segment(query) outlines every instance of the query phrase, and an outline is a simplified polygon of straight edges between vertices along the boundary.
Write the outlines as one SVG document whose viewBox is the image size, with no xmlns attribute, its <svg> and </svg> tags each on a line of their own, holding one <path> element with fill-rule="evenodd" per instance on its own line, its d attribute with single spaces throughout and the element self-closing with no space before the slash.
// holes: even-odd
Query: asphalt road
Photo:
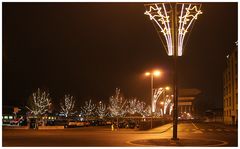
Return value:
<svg viewBox="0 0 240 149">
<path fill-rule="evenodd" d="M 206 146 L 237 146 L 237 130 L 229 127 L 224 127 L 220 125 L 201 123 L 180 123 L 178 126 L 178 136 L 181 142 L 180 144 L 169 144 L 169 141 L 172 136 L 172 128 L 169 128 L 170 125 L 159 127 L 151 130 L 145 131 L 141 131 L 134 129 L 120 129 L 117 131 L 111 131 L 111 127 L 93 127 L 71 128 L 66 129 L 62 130 L 23 130 L 3 129 L 2 133 L 3 135 L 2 142 L 2 146 L 7 147 L 19 147 L 28 146 L 43 147 L 60 146 L 64 147 L 68 146 L 73 147 L 119 147 L 123 146 L 127 147 L 136 146 L 142 147 L 143 146 Z"/>
</svg>

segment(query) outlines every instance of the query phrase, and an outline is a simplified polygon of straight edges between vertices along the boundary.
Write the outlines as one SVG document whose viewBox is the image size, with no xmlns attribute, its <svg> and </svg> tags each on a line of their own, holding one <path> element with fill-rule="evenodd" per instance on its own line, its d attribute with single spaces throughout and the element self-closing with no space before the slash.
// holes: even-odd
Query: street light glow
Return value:
<svg viewBox="0 0 240 149">
<path fill-rule="evenodd" d="M 148 72 L 147 72 L 146 71 L 145 76 L 148 76 L 152 73 Z"/>
<path fill-rule="evenodd" d="M 160 71 L 156 70 L 152 73 L 156 76 L 160 76 L 161 72 L 160 74 Z"/>
<path fill-rule="evenodd" d="M 152 75 L 156 76 L 156 77 L 161 75 L 161 72 L 159 70 L 155 70 L 152 72 L 145 72 L 145 76 L 149 76 Z"/>
<path fill-rule="evenodd" d="M 170 87 L 168 86 L 164 89 L 169 90 L 170 90 Z"/>
</svg>

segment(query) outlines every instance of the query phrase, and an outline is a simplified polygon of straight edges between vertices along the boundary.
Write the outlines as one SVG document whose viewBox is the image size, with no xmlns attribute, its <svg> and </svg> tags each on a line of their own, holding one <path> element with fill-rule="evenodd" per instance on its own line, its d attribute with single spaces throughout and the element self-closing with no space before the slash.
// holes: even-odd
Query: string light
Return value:
<svg viewBox="0 0 240 149">
<path fill-rule="evenodd" d="M 178 56 L 182 56 L 183 52 L 183 43 L 185 36 L 194 20 L 196 20 L 198 15 L 202 13 L 200 9 L 198 11 L 197 6 L 190 7 L 193 5 L 189 4 L 186 8 L 184 4 L 182 4 L 181 15 L 179 17 L 179 23 L 178 27 L 179 25 L 178 32 L 178 51 L 177 49 L 178 53 L 177 52 Z M 186 11 L 184 13 L 184 7 Z M 193 10 L 195 11 L 192 11 Z"/>
<path fill-rule="evenodd" d="M 147 11 L 143 14 L 148 15 L 149 15 L 150 19 L 151 20 L 152 20 L 157 24 L 164 36 L 167 44 L 168 49 L 167 50 L 168 55 L 171 56 L 173 55 L 172 35 L 171 34 L 170 24 L 169 15 L 168 15 L 164 4 L 162 4 L 162 7 L 156 4 L 152 6 L 150 6 L 149 11 Z"/>
<path fill-rule="evenodd" d="M 163 3 L 161 4 L 156 4 L 150 5 L 149 10 L 144 13 L 144 14 L 149 16 L 151 21 L 152 20 L 156 23 L 160 30 L 166 42 L 162 44 L 167 45 L 167 53 L 170 57 L 174 55 L 173 42 L 172 38 L 173 38 L 170 22 L 170 16 L 173 10 L 166 10 L 165 4 Z M 183 44 L 186 33 L 188 33 L 190 27 L 194 20 L 196 20 L 199 14 L 203 14 L 202 13 L 199 6 L 201 5 L 184 4 L 180 4 L 181 6 L 181 10 L 180 15 L 178 18 L 178 24 L 176 24 L 178 29 L 177 40 L 177 56 L 182 56 L 183 52 Z"/>
</svg>

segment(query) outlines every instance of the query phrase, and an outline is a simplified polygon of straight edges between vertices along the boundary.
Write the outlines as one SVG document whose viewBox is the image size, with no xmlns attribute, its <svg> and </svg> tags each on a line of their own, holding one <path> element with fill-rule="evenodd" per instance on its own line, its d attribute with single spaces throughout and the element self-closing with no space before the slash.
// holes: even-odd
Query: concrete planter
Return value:
<svg viewBox="0 0 240 149">
<path fill-rule="evenodd" d="M 38 129 L 41 130 L 46 130 L 53 129 L 51 130 L 58 129 L 64 129 L 64 126 L 38 126 Z"/>
</svg>

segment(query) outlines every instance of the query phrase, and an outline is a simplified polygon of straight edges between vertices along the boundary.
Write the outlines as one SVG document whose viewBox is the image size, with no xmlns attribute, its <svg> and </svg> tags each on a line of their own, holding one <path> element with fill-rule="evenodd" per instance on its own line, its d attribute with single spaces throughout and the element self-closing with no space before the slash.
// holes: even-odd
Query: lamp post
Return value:
<svg viewBox="0 0 240 149">
<path fill-rule="evenodd" d="M 155 105 L 153 105 L 157 103 L 154 103 L 153 94 L 153 88 L 154 90 L 153 85 L 154 76 L 160 76 L 161 72 L 157 70 L 156 70 L 152 72 L 147 72 L 146 71 L 145 76 L 150 76 L 151 78 L 151 129 L 152 127 L 152 120 L 153 114 L 155 111 L 155 107 L 154 109 Z"/>
<path fill-rule="evenodd" d="M 201 5 L 200 3 L 172 3 L 174 4 L 168 3 L 156 3 L 152 4 L 146 4 L 145 6 L 147 10 L 144 14 L 149 16 L 151 21 L 152 21 L 154 26 L 157 31 L 166 51 L 169 56 L 173 56 L 174 64 L 174 75 L 173 82 L 174 86 L 173 87 L 174 92 L 173 123 L 173 135 L 172 140 L 178 140 L 177 135 L 178 112 L 178 97 L 177 74 L 178 70 L 177 64 L 177 60 L 178 56 L 182 56 L 183 52 L 184 46 L 183 42 L 188 32 L 190 32 L 196 19 L 198 15 L 203 13 L 200 11 Z"/>
</svg>

